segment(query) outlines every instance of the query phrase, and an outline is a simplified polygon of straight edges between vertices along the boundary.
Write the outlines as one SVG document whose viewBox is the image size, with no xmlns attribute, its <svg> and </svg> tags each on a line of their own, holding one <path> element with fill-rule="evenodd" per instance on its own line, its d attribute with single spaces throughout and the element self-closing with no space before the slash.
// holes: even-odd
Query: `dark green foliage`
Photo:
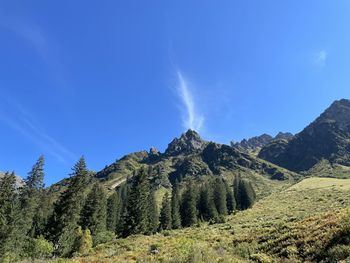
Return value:
<svg viewBox="0 0 350 263">
<path fill-rule="evenodd" d="M 238 210 L 243 210 L 249 208 L 254 204 L 256 197 L 256 195 L 251 183 L 246 180 L 242 179 L 240 175 L 237 175 L 234 180 L 233 188 L 234 190 L 234 194 Z"/>
<path fill-rule="evenodd" d="M 19 258 L 22 252 L 23 244 L 23 232 L 20 226 L 20 222 L 21 217 L 20 212 L 20 207 L 18 195 L 16 189 L 16 179 L 14 173 L 6 173 L 0 181 L 0 260 L 6 262 L 13 262 Z"/>
<path fill-rule="evenodd" d="M 198 204 L 199 217 L 203 220 L 206 221 L 212 221 L 216 222 L 218 219 L 218 212 L 215 205 L 214 200 L 212 186 L 208 183 L 201 187 Z"/>
<path fill-rule="evenodd" d="M 81 213 L 80 225 L 85 229 L 89 229 L 94 237 L 97 233 L 106 231 L 107 213 L 107 203 L 106 194 L 100 184 L 95 183 L 88 195 L 84 206 Z"/>
<path fill-rule="evenodd" d="M 49 219 L 53 212 L 52 196 L 51 195 L 47 189 L 43 189 L 40 194 L 40 196 L 39 205 L 35 214 L 34 215 L 32 228 L 30 232 L 31 236 L 38 237 L 47 235 L 46 226 L 47 228 L 47 223 Z"/>
<path fill-rule="evenodd" d="M 149 181 L 147 177 L 147 173 L 141 168 L 134 176 L 131 180 L 131 184 L 127 199 L 126 209 L 123 216 L 123 226 L 122 235 L 127 236 L 133 234 L 146 234 L 152 232 L 154 227 L 151 223 L 152 216 L 150 216 L 150 207 L 154 205 L 152 201 L 153 197 L 151 194 L 150 188 Z"/>
<path fill-rule="evenodd" d="M 104 232 L 99 232 L 94 236 L 93 237 L 93 245 L 96 246 L 100 244 L 106 243 L 112 241 L 115 237 L 115 233 L 110 231 L 102 231 Z"/>
<path fill-rule="evenodd" d="M 28 256 L 34 260 L 35 259 L 45 259 L 51 257 L 54 250 L 54 248 L 53 243 L 47 240 L 44 237 L 40 236 L 37 238 L 30 238 L 27 243 L 25 249 L 26 256 Z"/>
<path fill-rule="evenodd" d="M 47 201 L 44 188 L 44 157 L 40 155 L 40 157 L 35 164 L 32 169 L 28 174 L 28 176 L 23 187 L 20 191 L 21 212 L 27 216 L 22 217 L 21 227 L 22 227 L 23 234 L 27 235 L 31 237 L 35 237 L 43 232 L 45 222 L 47 218 L 47 210 L 49 210 L 46 201 Z"/>
<path fill-rule="evenodd" d="M 160 213 L 160 224 L 159 228 L 162 230 L 167 230 L 172 228 L 172 219 L 171 202 L 169 198 L 169 194 L 166 192 L 163 198 L 162 205 Z"/>
<path fill-rule="evenodd" d="M 197 216 L 198 213 L 196 205 L 197 201 L 197 195 L 196 190 L 194 184 L 192 180 L 191 179 L 187 187 L 187 188 L 183 194 L 182 199 L 181 208 L 180 213 L 181 211 L 181 216 L 182 226 L 187 227 L 196 224 L 198 219 Z"/>
<path fill-rule="evenodd" d="M 149 233 L 153 234 L 157 232 L 159 223 L 159 216 L 158 209 L 155 198 L 155 194 L 150 189 L 149 200 L 148 212 L 149 222 Z"/>
<path fill-rule="evenodd" d="M 51 238 L 58 247 L 57 253 L 62 256 L 70 256 L 73 252 L 74 244 L 76 241 L 76 237 L 74 234 L 78 226 L 81 211 L 84 204 L 85 197 L 85 193 L 89 180 L 89 175 L 84 158 L 82 156 L 73 169 L 73 173 L 67 189 L 61 194 L 54 206 L 54 212 L 49 223 L 50 235 Z"/>
<path fill-rule="evenodd" d="M 226 192 L 226 188 L 222 178 L 215 178 L 214 182 L 213 189 L 214 202 L 219 215 L 227 215 L 227 207 Z"/>
<path fill-rule="evenodd" d="M 227 210 L 229 214 L 233 213 L 236 208 L 236 202 L 234 196 L 234 194 L 232 188 L 228 185 L 227 181 L 224 181 L 225 186 L 226 190 L 226 198 Z"/>
<path fill-rule="evenodd" d="M 122 206 L 120 197 L 119 193 L 116 191 L 108 198 L 107 203 L 107 230 L 116 233 L 117 231 L 120 219 L 121 212 Z"/>
<path fill-rule="evenodd" d="M 180 205 L 179 201 L 180 197 L 179 194 L 178 185 L 176 182 L 172 189 L 171 204 L 171 209 L 172 227 L 173 229 L 177 229 L 181 227 Z"/>
</svg>

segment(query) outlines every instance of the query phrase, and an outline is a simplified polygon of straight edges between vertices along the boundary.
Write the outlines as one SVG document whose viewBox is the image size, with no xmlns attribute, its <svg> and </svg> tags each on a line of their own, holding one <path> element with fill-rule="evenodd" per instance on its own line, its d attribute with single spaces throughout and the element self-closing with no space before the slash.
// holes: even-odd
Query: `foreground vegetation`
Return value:
<svg viewBox="0 0 350 263">
<path fill-rule="evenodd" d="M 226 216 L 237 210 L 243 210 L 251 207 L 255 200 L 256 195 L 251 183 L 238 174 L 230 185 L 222 176 L 212 177 L 208 176 L 200 178 L 188 177 L 179 183 L 175 182 L 173 186 L 164 192 L 161 203 L 156 201 L 155 192 L 151 183 L 152 177 L 150 172 L 142 168 L 108 196 L 105 190 L 92 174 L 87 169 L 84 158 L 81 158 L 73 168 L 73 174 L 63 190 L 53 202 L 52 197 L 44 187 L 44 158 L 40 157 L 29 173 L 24 185 L 17 188 L 14 173 L 6 173 L 0 182 L 0 262 L 14 262 L 29 258 L 33 260 L 49 258 L 53 256 L 67 258 L 79 255 L 88 254 L 92 248 L 112 240 L 117 236 L 124 237 L 140 234 L 149 235 L 168 230 L 194 226 L 202 222 L 219 223 L 223 222 Z"/>
<path fill-rule="evenodd" d="M 7 262 L 99 262 L 251 262 L 337 262 L 350 259 L 350 179 L 319 177 L 311 177 L 294 184 L 290 181 L 277 183 L 272 192 L 263 193 L 263 187 L 257 188 L 260 199 L 254 204 L 256 196 L 253 185 L 256 178 L 261 185 L 263 180 L 254 174 L 235 175 L 226 173 L 222 176 L 187 177 L 170 188 L 153 189 L 150 174 L 142 168 L 114 191 L 108 194 L 87 169 L 83 157 L 74 167 L 72 176 L 59 194 L 54 196 L 54 200 L 43 184 L 44 170 L 44 159 L 41 157 L 30 172 L 24 186 L 17 188 L 14 174 L 6 173 L 0 183 L 0 262 Z"/>
<path fill-rule="evenodd" d="M 193 262 L 318 262 L 337 262 L 350 256 L 349 236 L 350 232 L 350 215 L 347 208 L 350 204 L 350 180 L 342 180 L 330 178 L 308 178 L 280 193 L 276 193 L 256 203 L 253 208 L 227 217 L 226 223 L 211 225 L 206 223 L 193 227 L 184 229 L 167 231 L 152 236 L 134 235 L 124 239 L 119 239 L 96 247 L 88 255 L 71 259 L 72 262 Z"/>
</svg>

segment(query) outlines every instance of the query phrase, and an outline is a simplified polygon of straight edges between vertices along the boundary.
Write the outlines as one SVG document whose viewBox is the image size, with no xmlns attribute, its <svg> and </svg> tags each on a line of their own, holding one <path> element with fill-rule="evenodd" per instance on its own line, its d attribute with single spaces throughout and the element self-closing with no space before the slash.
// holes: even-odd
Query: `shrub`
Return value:
<svg viewBox="0 0 350 263">
<path fill-rule="evenodd" d="M 76 237 L 77 235 L 74 251 L 75 249 L 76 254 L 82 255 L 86 255 L 87 254 L 91 251 L 93 243 L 93 242 L 90 230 L 88 229 L 87 229 L 83 231 L 82 232 L 81 227 L 77 227 L 79 228 L 76 231 Z"/>
<path fill-rule="evenodd" d="M 328 256 L 330 260 L 331 258 L 331 262 L 337 262 L 341 260 L 347 259 L 350 255 L 350 246 L 346 245 L 337 245 L 333 247 L 328 251 Z"/>
<path fill-rule="evenodd" d="M 257 254 L 252 254 L 249 258 L 255 262 L 260 263 L 272 263 L 273 261 L 269 256 L 263 253 L 259 253 Z"/>
<path fill-rule="evenodd" d="M 54 250 L 54 248 L 53 243 L 45 239 L 45 238 L 41 236 L 37 239 L 33 238 L 29 240 L 25 249 L 26 254 L 33 259 L 43 259 L 48 258 L 53 255 L 52 254 Z"/>
<path fill-rule="evenodd" d="M 257 244 L 254 242 L 249 243 L 247 242 L 242 242 L 233 247 L 233 253 L 240 256 L 240 257 L 245 258 L 251 258 L 249 257 L 257 252 Z"/>
<path fill-rule="evenodd" d="M 211 263 L 217 261 L 218 255 L 215 254 L 214 251 L 211 250 L 207 247 L 194 246 L 190 252 L 186 261 L 186 262 L 191 263 Z"/>
<path fill-rule="evenodd" d="M 111 241 L 115 238 L 115 234 L 113 232 L 109 231 L 104 231 L 96 234 L 93 239 L 93 245 L 96 246 L 100 244 L 106 243 Z"/>
</svg>

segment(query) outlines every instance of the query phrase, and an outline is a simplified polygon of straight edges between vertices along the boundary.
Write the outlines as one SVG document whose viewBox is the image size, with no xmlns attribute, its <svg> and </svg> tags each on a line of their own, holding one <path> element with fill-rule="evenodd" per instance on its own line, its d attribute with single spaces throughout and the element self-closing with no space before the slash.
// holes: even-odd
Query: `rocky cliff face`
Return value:
<svg viewBox="0 0 350 263">
<path fill-rule="evenodd" d="M 183 154 L 187 154 L 200 151 L 204 149 L 204 147 L 209 143 L 206 141 L 202 140 L 198 133 L 192 130 L 188 130 L 186 133 L 182 134 L 180 138 L 175 138 L 168 146 L 165 152 L 166 157 L 167 156 L 175 156 Z"/>
<path fill-rule="evenodd" d="M 279 180 L 289 180 L 294 178 L 295 174 L 261 160 L 250 154 L 242 152 L 235 148 L 225 145 L 212 142 L 208 142 L 202 139 L 199 134 L 192 130 L 188 130 L 178 138 L 173 139 L 164 153 L 160 152 L 153 147 L 149 152 L 143 151 L 130 154 L 105 167 L 102 171 L 96 173 L 96 177 L 103 182 L 110 188 L 134 174 L 134 172 L 142 167 L 146 169 L 152 177 L 151 183 L 156 189 L 160 187 L 171 187 L 171 184 L 182 181 L 187 177 L 201 178 L 207 176 L 213 176 L 228 175 L 231 181 L 234 174 L 246 175 L 267 187 L 266 184 L 266 179 Z"/>
<path fill-rule="evenodd" d="M 323 159 L 327 160 L 331 163 L 335 163 L 343 165 L 350 166 L 350 101 L 343 99 L 335 102 L 313 122 L 291 140 L 287 142 L 271 143 L 262 148 L 258 156 L 261 158 L 293 171 L 307 171 Z"/>
<path fill-rule="evenodd" d="M 248 153 L 257 153 L 261 148 L 270 143 L 277 140 L 290 140 L 293 136 L 293 134 L 286 132 L 288 133 L 279 132 L 275 137 L 271 136 L 272 135 L 265 134 L 248 139 L 244 139 L 240 142 L 235 143 L 231 141 L 231 146 L 236 148 L 241 151 Z"/>
</svg>

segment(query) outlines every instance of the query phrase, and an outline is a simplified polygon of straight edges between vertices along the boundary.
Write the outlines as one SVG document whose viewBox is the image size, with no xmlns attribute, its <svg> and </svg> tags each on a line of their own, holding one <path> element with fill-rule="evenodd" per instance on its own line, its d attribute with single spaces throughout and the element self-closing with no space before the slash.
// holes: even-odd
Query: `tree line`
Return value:
<svg viewBox="0 0 350 263">
<path fill-rule="evenodd" d="M 200 184 L 196 184 L 194 180 L 190 179 L 180 184 L 176 183 L 164 193 L 159 208 L 156 200 L 155 191 L 150 183 L 150 175 L 147 170 L 141 169 L 108 196 L 101 184 L 95 181 L 87 168 L 83 157 L 76 163 L 68 183 L 58 197 L 53 200 L 53 196 L 44 185 L 44 157 L 40 157 L 29 173 L 22 187 L 17 188 L 15 173 L 6 173 L 0 181 L 0 262 L 11 262 L 24 258 L 43 258 L 55 255 L 62 257 L 68 257 L 78 254 L 87 254 L 93 246 L 112 240 L 115 236 L 124 237 L 134 234 L 152 234 L 161 231 L 193 226 L 201 222 L 218 223 L 223 222 L 226 216 L 237 210 L 242 210 L 251 207 L 256 197 L 252 185 L 247 181 L 238 176 L 230 183 L 221 177 L 211 178 Z"/>
</svg>

